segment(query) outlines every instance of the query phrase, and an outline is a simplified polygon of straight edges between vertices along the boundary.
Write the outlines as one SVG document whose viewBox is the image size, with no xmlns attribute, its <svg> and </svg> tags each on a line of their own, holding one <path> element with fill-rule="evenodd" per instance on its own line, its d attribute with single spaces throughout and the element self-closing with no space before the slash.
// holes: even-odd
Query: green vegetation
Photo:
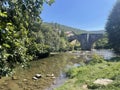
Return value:
<svg viewBox="0 0 120 90">
<path fill-rule="evenodd" d="M 71 31 L 75 33 L 75 34 L 79 34 L 87 32 L 87 31 L 75 28 L 64 25 L 63 25 L 56 23 L 50 23 L 44 22 L 45 24 L 53 27 L 58 27 L 59 30 L 63 30 L 64 32 Z"/>
<path fill-rule="evenodd" d="M 0 1 L 0 76 L 3 76 L 9 74 L 14 68 L 18 63 L 24 67 L 25 67 L 29 61 L 34 60 L 32 59 L 40 58 L 48 56 L 51 51 L 64 51 L 68 50 L 66 48 L 68 43 L 65 36 L 63 31 L 57 30 L 57 27 L 53 27 L 43 24 L 42 25 L 42 21 L 39 15 L 42 11 L 43 7 L 43 4 L 46 3 L 50 5 L 55 1 L 53 0 L 10 0 L 4 0 Z"/>
<path fill-rule="evenodd" d="M 95 47 L 93 48 L 98 49 L 106 49 L 110 48 L 108 42 L 108 38 L 107 34 L 104 34 L 103 38 L 102 38 L 95 42 L 94 46 L 95 44 Z"/>
<path fill-rule="evenodd" d="M 50 5 L 55 1 L 53 0 L 1 0 L 0 3 L 0 77 L 12 74 L 12 72 L 17 65 L 19 65 L 23 67 L 26 67 L 30 61 L 41 58 L 49 56 L 50 52 L 62 52 L 75 49 L 78 50 L 80 45 L 77 41 L 72 43 L 69 43 L 66 36 L 66 32 L 68 31 L 72 31 L 72 33 L 76 34 L 80 34 L 86 31 L 62 25 L 55 23 L 43 23 L 40 17 L 43 8 L 43 4 L 46 3 Z M 70 69 L 67 73 L 67 74 L 70 78 L 70 80 L 63 86 L 57 89 L 60 90 L 69 90 L 70 87 L 71 89 L 72 90 L 78 90 L 84 86 L 82 85 L 86 85 L 88 89 L 98 89 L 109 90 L 114 88 L 116 90 L 120 88 L 120 75 L 120 64 L 119 62 L 108 62 L 104 61 L 104 59 L 96 55 L 94 55 L 91 62 L 90 61 L 88 65 L 83 65 L 83 66 Z M 120 53 L 120 42 L 119 44 L 120 39 L 119 35 L 120 35 L 119 29 L 120 18 L 119 16 L 120 10 L 118 10 L 119 6 L 120 6 L 120 2 L 118 1 L 111 14 L 109 18 L 108 22 L 106 26 L 107 31 L 110 45 L 116 52 Z M 113 83 L 112 83 L 107 86 L 95 84 L 93 83 L 96 79 L 100 79 L 98 78 L 108 78 L 113 80 Z M 96 43 L 96 48 L 108 48 L 108 43 L 107 36 L 103 36 L 105 37 L 97 42 Z M 115 61 L 119 61 L 119 58 L 114 58 L 117 60 Z M 40 64 L 44 65 L 44 62 Z"/>
<path fill-rule="evenodd" d="M 120 88 L 120 62 L 114 62 L 112 58 L 111 61 L 112 62 L 108 62 L 104 60 L 104 59 L 97 55 L 94 55 L 92 59 L 89 63 L 90 64 L 79 66 L 81 67 L 76 67 L 71 69 L 67 72 L 67 76 L 68 75 L 70 79 L 62 86 L 54 90 L 57 90 L 83 90 L 89 89 L 91 90 L 95 89 L 96 90 L 119 90 Z M 94 83 L 95 79 L 96 80 L 99 79 L 108 79 L 113 80 L 113 82 L 107 85 L 103 85 Z M 120 61 L 120 58 L 116 58 L 119 59 Z"/>
<path fill-rule="evenodd" d="M 120 15 L 119 17 L 120 13 L 120 0 L 117 0 L 117 2 L 112 11 L 108 19 L 106 26 L 107 34 L 108 32 L 109 43 L 111 47 L 112 48 L 113 48 L 116 53 L 120 53 L 120 36 L 119 38 L 120 34 Z"/>
</svg>

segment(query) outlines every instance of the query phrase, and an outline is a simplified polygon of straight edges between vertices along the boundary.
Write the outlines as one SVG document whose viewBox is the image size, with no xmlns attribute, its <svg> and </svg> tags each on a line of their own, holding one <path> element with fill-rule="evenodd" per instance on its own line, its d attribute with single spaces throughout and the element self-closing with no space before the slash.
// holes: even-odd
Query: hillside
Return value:
<svg viewBox="0 0 120 90">
<path fill-rule="evenodd" d="M 66 32 L 68 31 L 72 31 L 76 34 L 78 34 L 86 32 L 87 31 L 75 28 L 69 26 L 63 25 L 56 23 L 52 23 L 44 22 L 44 24 L 51 26 L 60 30 L 62 30 Z"/>
<path fill-rule="evenodd" d="M 91 31 L 83 30 L 76 28 L 64 25 L 56 23 L 51 23 L 45 22 L 43 23 L 54 28 L 57 28 L 55 29 L 66 31 L 64 32 L 71 31 L 75 33 L 75 34 L 88 33 L 105 33 L 105 30 Z"/>
</svg>

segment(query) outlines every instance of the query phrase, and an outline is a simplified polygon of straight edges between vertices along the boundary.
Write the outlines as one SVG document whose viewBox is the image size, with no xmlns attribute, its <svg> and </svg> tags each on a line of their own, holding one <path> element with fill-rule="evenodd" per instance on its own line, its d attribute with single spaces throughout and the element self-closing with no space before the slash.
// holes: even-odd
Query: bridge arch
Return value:
<svg viewBox="0 0 120 90">
<path fill-rule="evenodd" d="M 81 45 L 81 49 L 84 50 L 91 50 L 93 46 L 94 42 L 95 42 L 101 38 L 103 37 L 103 32 L 102 34 L 100 33 L 82 33 L 84 34 L 70 36 L 68 39 L 70 41 L 75 40 L 73 39 L 77 39 L 80 43 Z"/>
</svg>

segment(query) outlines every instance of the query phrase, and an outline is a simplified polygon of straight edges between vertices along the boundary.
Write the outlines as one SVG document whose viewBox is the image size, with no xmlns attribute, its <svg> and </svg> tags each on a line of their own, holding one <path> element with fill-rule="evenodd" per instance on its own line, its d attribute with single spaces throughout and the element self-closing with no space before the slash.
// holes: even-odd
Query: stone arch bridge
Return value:
<svg viewBox="0 0 120 90">
<path fill-rule="evenodd" d="M 103 33 L 82 33 L 84 34 L 76 35 L 75 35 L 68 37 L 68 41 L 72 41 L 76 39 L 81 43 L 81 49 L 84 50 L 91 50 L 93 46 L 94 42 L 95 42 L 99 39 L 103 37 Z"/>
</svg>

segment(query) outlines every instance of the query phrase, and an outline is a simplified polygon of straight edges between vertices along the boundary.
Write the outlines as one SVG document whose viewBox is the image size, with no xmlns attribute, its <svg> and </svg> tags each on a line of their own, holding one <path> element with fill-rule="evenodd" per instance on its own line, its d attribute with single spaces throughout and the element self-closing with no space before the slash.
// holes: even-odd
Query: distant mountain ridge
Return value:
<svg viewBox="0 0 120 90">
<path fill-rule="evenodd" d="M 59 28 L 57 29 L 62 30 L 66 32 L 71 31 L 75 33 L 75 34 L 88 33 L 105 33 L 105 30 L 91 31 L 84 30 L 72 27 L 60 24 L 56 23 L 52 23 L 44 22 L 44 24 L 49 25 L 49 26 Z"/>
</svg>

